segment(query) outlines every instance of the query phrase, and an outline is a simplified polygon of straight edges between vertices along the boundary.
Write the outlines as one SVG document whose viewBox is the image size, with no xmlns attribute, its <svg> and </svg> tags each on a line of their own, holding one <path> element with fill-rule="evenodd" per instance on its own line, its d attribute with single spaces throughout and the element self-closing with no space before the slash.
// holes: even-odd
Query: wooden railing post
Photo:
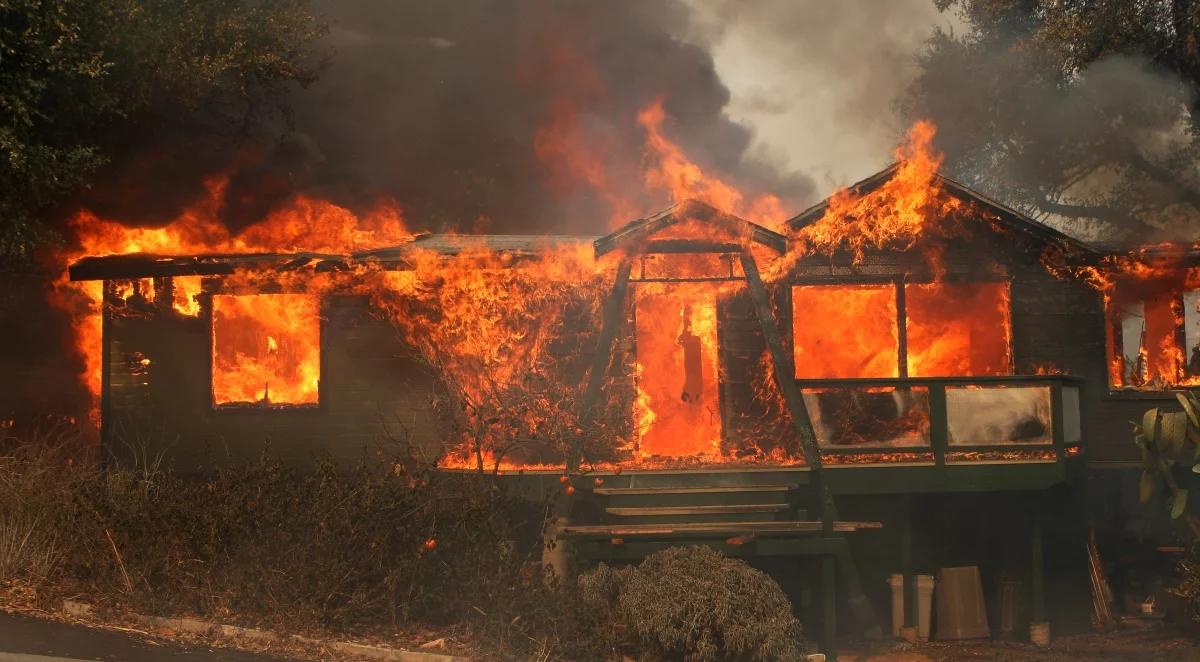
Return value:
<svg viewBox="0 0 1200 662">
<path fill-rule="evenodd" d="M 1051 384 L 1051 405 L 1050 409 L 1053 445 L 1057 461 L 1061 463 L 1065 460 L 1065 441 L 1063 399 L 1063 380 L 1055 379 Z"/>
<path fill-rule="evenodd" d="M 602 325 L 584 393 L 582 397 L 580 417 L 585 427 L 593 420 L 605 377 L 611 358 L 612 347 L 622 323 L 632 264 L 632 260 L 624 257 L 619 264 L 613 289 L 604 303 Z M 566 459 L 567 471 L 574 471 L 578 468 L 581 450 L 573 445 Z"/>
<path fill-rule="evenodd" d="M 939 467 L 945 467 L 945 458 L 949 441 L 946 382 L 935 382 L 928 385 L 930 430 L 930 441 L 935 460 L 935 465 Z"/>
</svg>

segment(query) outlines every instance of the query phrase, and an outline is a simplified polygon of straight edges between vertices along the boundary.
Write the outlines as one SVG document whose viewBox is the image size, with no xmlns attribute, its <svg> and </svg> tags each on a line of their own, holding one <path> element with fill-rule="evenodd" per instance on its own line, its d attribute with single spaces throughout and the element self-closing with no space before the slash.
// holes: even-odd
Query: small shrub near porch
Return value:
<svg viewBox="0 0 1200 662">
<path fill-rule="evenodd" d="M 784 661 L 802 659 L 801 626 L 793 615 L 787 597 L 773 579 L 740 560 L 727 558 L 707 547 L 667 548 L 648 557 L 640 565 L 613 569 L 603 564 L 579 577 L 579 589 L 584 603 L 601 615 L 600 622 L 610 627 L 610 640 L 638 651 L 643 659 L 680 659 L 696 662 L 725 660 Z"/>
</svg>

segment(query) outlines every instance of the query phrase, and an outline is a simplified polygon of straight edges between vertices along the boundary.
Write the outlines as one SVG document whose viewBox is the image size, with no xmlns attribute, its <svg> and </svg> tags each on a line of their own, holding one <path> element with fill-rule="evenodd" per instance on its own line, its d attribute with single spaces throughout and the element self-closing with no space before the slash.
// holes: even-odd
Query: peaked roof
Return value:
<svg viewBox="0 0 1200 662">
<path fill-rule="evenodd" d="M 1096 248 L 1032 218 L 976 191 L 964 184 L 939 173 L 935 173 L 934 178 L 943 191 L 963 201 L 983 206 L 996 215 L 1007 227 L 1026 234 L 1044 243 L 1050 243 L 1090 254 L 1098 253 Z M 879 188 L 891 178 L 899 168 L 900 163 L 896 162 L 884 169 L 850 186 L 849 190 L 856 195 L 865 195 Z M 798 230 L 819 220 L 828 208 L 829 197 L 791 218 L 787 223 L 790 230 Z"/>
<path fill-rule="evenodd" d="M 781 254 L 787 251 L 787 237 L 769 229 L 720 210 L 704 202 L 693 199 L 686 199 L 650 216 L 633 220 L 615 231 L 594 241 L 595 255 L 599 257 L 619 248 L 639 245 L 656 233 L 674 224 L 691 219 L 733 231 L 735 235 L 768 247 Z"/>
</svg>

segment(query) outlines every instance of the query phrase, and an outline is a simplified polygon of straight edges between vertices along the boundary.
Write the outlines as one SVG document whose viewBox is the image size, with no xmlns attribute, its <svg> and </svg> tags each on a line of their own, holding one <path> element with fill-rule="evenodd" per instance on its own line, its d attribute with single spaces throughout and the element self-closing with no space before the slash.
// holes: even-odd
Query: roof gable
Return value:
<svg viewBox="0 0 1200 662">
<path fill-rule="evenodd" d="M 633 220 L 615 231 L 594 241 L 595 255 L 599 257 L 620 248 L 644 248 L 653 237 L 672 227 L 692 222 L 703 224 L 717 233 L 701 237 L 674 236 L 669 241 L 681 242 L 696 241 L 725 241 L 742 244 L 755 243 L 768 247 L 780 254 L 787 251 L 787 238 L 783 235 L 694 199 L 688 199 L 677 203 L 653 215 Z"/>
<path fill-rule="evenodd" d="M 994 214 L 1002 226 L 1032 237 L 1040 242 L 1090 254 L 1098 253 L 1095 248 L 1056 229 L 1038 221 L 974 190 L 962 183 L 939 173 L 934 173 L 934 180 L 946 194 L 973 205 L 981 207 Z M 848 187 L 853 195 L 866 195 L 879 188 L 893 176 L 899 167 L 898 162 Z M 828 206 L 830 198 L 826 198 L 788 220 L 787 227 L 794 232 L 814 223 L 822 217 Z"/>
</svg>

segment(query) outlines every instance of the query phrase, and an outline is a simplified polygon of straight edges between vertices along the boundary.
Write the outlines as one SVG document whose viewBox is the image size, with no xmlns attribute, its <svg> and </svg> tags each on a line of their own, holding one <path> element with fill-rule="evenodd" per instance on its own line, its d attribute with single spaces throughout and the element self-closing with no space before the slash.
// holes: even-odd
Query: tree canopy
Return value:
<svg viewBox="0 0 1200 662">
<path fill-rule="evenodd" d="M 1036 217 L 1053 222 L 1070 231 L 1105 240 L 1187 238 L 1200 229 L 1200 154 L 1197 87 L 1200 83 L 1200 3 L 1195 0 L 934 0 L 941 10 L 957 12 L 967 28 L 961 32 L 937 30 L 919 60 L 920 72 L 901 103 L 901 112 L 910 119 L 930 118 L 939 125 L 938 145 L 947 153 L 946 171 Z"/>
<path fill-rule="evenodd" d="M 189 131 L 245 136 L 287 118 L 286 89 L 314 81 L 321 62 L 314 43 L 325 29 L 302 0 L 0 0 L 0 259 L 26 258 L 32 248 L 52 237 L 43 218 L 52 208 L 87 185 L 96 170 L 106 164 L 131 133 L 150 125 L 185 125 Z"/>
</svg>

